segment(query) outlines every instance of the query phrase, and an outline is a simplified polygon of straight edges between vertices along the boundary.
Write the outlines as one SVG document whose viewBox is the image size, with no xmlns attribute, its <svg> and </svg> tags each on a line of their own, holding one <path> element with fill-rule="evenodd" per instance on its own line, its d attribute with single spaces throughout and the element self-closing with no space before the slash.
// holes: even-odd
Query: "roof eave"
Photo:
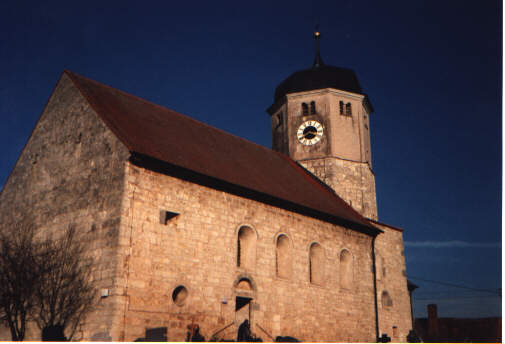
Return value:
<svg viewBox="0 0 505 344">
<path fill-rule="evenodd" d="M 374 112 L 374 109 L 369 98 L 366 94 L 364 94 L 363 105 L 368 113 L 370 114 Z"/>
<path fill-rule="evenodd" d="M 330 223 L 340 225 L 355 231 L 374 237 L 384 232 L 370 223 L 369 226 L 351 221 L 304 206 L 266 194 L 234 184 L 190 170 L 131 150 L 130 162 L 137 166 L 156 172 L 160 173 L 201 185 L 240 196 L 308 216 Z"/>
<path fill-rule="evenodd" d="M 284 96 L 276 100 L 275 101 L 272 105 L 267 108 L 266 111 L 269 115 L 270 116 L 272 116 L 286 101 L 286 96 Z"/>
</svg>

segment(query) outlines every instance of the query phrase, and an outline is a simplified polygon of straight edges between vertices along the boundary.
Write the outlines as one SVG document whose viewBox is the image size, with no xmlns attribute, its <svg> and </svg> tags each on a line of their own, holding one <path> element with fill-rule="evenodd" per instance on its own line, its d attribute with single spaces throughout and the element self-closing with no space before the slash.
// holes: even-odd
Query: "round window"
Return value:
<svg viewBox="0 0 505 344">
<path fill-rule="evenodd" d="M 188 293 L 187 289 L 183 286 L 182 285 L 175 288 L 172 294 L 172 299 L 174 303 L 178 306 L 183 306 L 186 299 L 187 299 Z"/>
</svg>

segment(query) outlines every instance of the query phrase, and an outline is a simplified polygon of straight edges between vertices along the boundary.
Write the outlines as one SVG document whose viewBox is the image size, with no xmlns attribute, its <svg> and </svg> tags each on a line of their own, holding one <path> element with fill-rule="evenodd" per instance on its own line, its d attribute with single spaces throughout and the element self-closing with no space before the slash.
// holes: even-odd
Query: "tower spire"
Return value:
<svg viewBox="0 0 505 344">
<path fill-rule="evenodd" d="M 324 65 L 323 61 L 320 55 L 319 38 L 320 40 L 321 34 L 318 29 L 318 24 L 315 25 L 314 38 L 316 42 L 316 54 L 313 65 L 313 68 L 318 68 Z"/>
</svg>

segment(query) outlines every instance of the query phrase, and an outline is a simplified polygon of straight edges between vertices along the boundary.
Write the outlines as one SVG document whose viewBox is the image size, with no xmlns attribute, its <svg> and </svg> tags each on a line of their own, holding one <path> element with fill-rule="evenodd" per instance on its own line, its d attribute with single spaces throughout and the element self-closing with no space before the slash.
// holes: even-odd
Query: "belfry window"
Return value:
<svg viewBox="0 0 505 344">
<path fill-rule="evenodd" d="M 339 111 L 340 115 L 344 115 L 344 105 L 343 101 L 340 101 L 339 104 Z"/>
<path fill-rule="evenodd" d="M 303 116 L 308 115 L 308 105 L 306 103 L 302 103 L 302 114 L 305 115 Z"/>
<path fill-rule="evenodd" d="M 340 258 L 340 287 L 344 289 L 351 289 L 353 282 L 353 275 L 352 256 L 349 251 L 345 249 L 341 251 Z"/>
<path fill-rule="evenodd" d="M 346 103 L 345 108 L 345 115 L 350 116 L 352 115 L 352 112 L 351 103 Z"/>
<path fill-rule="evenodd" d="M 289 279 L 291 276 L 291 249 L 289 239 L 286 235 L 278 235 L 276 242 L 276 273 L 277 277 Z"/>
<path fill-rule="evenodd" d="M 310 106 L 310 113 L 312 114 L 316 114 L 316 105 L 314 101 L 311 101 Z"/>
<path fill-rule="evenodd" d="M 314 284 L 322 285 L 324 278 L 324 252 L 322 247 L 318 243 L 314 243 L 310 246 L 309 259 L 309 270 L 310 282 Z"/>
<path fill-rule="evenodd" d="M 248 269 L 254 268 L 256 259 L 256 235 L 253 229 L 246 226 L 242 226 L 238 232 L 237 245 L 237 267 Z"/>
</svg>

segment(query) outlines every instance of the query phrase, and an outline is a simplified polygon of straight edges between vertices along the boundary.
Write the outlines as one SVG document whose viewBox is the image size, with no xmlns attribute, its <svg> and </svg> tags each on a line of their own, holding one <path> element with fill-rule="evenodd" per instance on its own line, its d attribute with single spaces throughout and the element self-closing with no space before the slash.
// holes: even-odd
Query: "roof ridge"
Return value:
<svg viewBox="0 0 505 344">
<path fill-rule="evenodd" d="M 134 144 L 124 135 L 122 135 L 121 131 L 110 121 L 106 117 L 102 115 L 100 109 L 98 109 L 92 100 L 90 95 L 84 90 L 82 88 L 78 81 L 75 79 L 76 77 L 85 79 L 86 81 L 94 83 L 112 90 L 117 90 L 112 87 L 98 82 L 78 74 L 66 69 L 65 68 L 63 74 L 67 75 L 78 90 L 81 95 L 85 98 L 87 102 L 93 110 L 108 127 L 112 130 L 115 135 L 117 135 L 120 141 L 127 146 L 128 150 L 132 151 Z"/>
<path fill-rule="evenodd" d="M 142 102 L 156 107 L 165 111 L 170 111 L 175 114 L 183 117 L 189 120 L 202 126 L 234 137 L 238 139 L 254 145 L 262 149 L 269 151 L 274 151 L 269 148 L 234 134 L 206 123 L 193 118 L 191 116 L 181 113 L 158 104 L 127 92 L 86 77 L 66 69 L 63 72 L 69 75 L 75 84 L 74 76 L 99 85 L 107 88 L 114 91 L 133 98 Z M 76 85 L 80 91 L 81 91 L 79 85 Z M 87 97 L 86 98 L 91 105 Z M 94 109 L 97 113 L 99 112 Z"/>
</svg>

